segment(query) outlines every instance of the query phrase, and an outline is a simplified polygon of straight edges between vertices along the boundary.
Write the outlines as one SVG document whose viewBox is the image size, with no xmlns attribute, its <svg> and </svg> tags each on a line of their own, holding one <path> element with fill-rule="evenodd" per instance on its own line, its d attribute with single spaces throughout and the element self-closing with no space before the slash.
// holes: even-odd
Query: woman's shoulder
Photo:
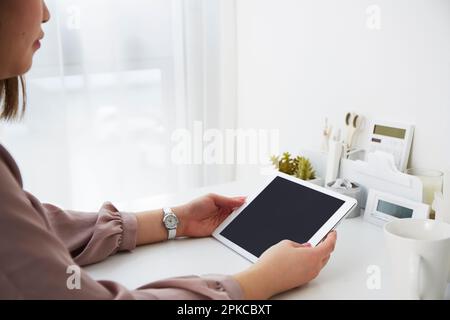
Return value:
<svg viewBox="0 0 450 320">
<path fill-rule="evenodd" d="M 19 169 L 12 155 L 7 151 L 5 147 L 0 144 L 0 236 L 5 235 L 4 228 L 11 228 L 15 230 L 19 229 L 23 230 L 34 227 L 50 229 L 50 225 L 44 209 L 40 201 L 31 194 L 27 192 L 23 189 L 22 181 Z"/>
<path fill-rule="evenodd" d="M 0 173 L 1 171 L 0 177 L 6 177 L 9 173 L 19 185 L 22 189 L 23 186 L 21 174 L 18 166 L 16 162 L 12 156 L 5 147 L 1 144 L 0 145 Z"/>
</svg>

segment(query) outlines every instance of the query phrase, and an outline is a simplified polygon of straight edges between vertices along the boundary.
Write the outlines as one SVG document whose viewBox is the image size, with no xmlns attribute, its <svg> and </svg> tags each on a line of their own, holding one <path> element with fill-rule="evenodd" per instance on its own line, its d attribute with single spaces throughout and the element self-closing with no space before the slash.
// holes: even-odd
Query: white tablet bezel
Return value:
<svg viewBox="0 0 450 320">
<path fill-rule="evenodd" d="M 327 235 L 330 232 L 335 229 L 338 225 L 353 208 L 357 205 L 357 201 L 354 199 L 316 185 L 282 173 L 278 173 L 269 178 L 266 183 L 261 186 L 255 194 L 248 198 L 245 204 L 230 215 L 214 232 L 212 236 L 231 249 L 244 257 L 254 263 L 258 261 L 259 258 L 255 256 L 243 248 L 234 243 L 220 234 L 244 209 L 258 197 L 258 196 L 275 178 L 280 177 L 298 184 L 328 195 L 343 201 L 345 202 L 338 211 L 334 213 L 330 219 L 320 228 L 308 242 L 314 247 L 318 245 Z M 249 234 L 256 231 L 254 230 L 249 230 Z"/>
</svg>

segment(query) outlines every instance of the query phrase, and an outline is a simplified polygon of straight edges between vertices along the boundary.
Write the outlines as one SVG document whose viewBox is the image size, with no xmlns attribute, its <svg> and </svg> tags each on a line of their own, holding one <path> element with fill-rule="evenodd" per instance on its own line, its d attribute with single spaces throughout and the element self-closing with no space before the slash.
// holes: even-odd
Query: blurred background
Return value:
<svg viewBox="0 0 450 320">
<path fill-rule="evenodd" d="M 232 179 L 234 175 L 230 169 L 224 169 L 221 177 L 213 174 L 209 177 L 201 164 L 186 167 L 174 165 L 171 160 L 171 134 L 178 128 L 190 128 L 195 120 L 201 121 L 214 128 L 228 127 L 227 118 L 234 119 L 235 105 L 235 81 L 230 81 L 230 88 L 220 80 L 235 72 L 234 8 L 231 1 L 133 0 L 46 0 L 52 17 L 50 22 L 44 26 L 46 35 L 41 49 L 35 57 L 33 68 L 27 76 L 28 106 L 24 122 L 2 125 L 0 133 L 2 141 L 19 162 L 26 187 L 43 201 L 55 203 L 66 208 L 95 209 L 104 201 L 121 202 Z M 225 117 L 219 111 L 226 106 Z"/>
<path fill-rule="evenodd" d="M 450 1 L 446 0 L 143 0 L 46 0 L 53 18 L 45 27 L 46 37 L 27 78 L 28 106 L 24 120 L 18 123 L 0 124 L 0 140 L 11 152 L 21 167 L 26 189 L 35 194 L 41 201 L 79 210 L 95 210 L 106 200 L 121 203 L 160 194 L 182 192 L 188 189 L 242 179 L 251 179 L 260 174 L 260 164 L 175 164 L 171 159 L 173 131 L 182 128 L 193 130 L 194 121 L 201 121 L 205 129 L 274 129 L 280 131 L 280 149 L 294 153 L 304 148 L 319 149 L 324 121 L 326 117 L 336 126 L 343 126 L 346 111 L 356 111 L 368 118 L 411 123 L 417 125 L 410 166 L 450 170 L 450 27 Z M 368 24 L 374 9 L 377 16 L 377 25 Z M 360 145 L 365 145 L 361 134 Z"/>
</svg>

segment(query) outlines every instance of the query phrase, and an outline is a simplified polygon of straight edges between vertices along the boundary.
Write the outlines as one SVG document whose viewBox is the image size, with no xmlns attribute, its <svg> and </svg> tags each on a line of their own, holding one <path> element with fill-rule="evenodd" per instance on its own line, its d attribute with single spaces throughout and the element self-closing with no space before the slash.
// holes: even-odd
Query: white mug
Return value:
<svg viewBox="0 0 450 320">
<path fill-rule="evenodd" d="M 387 247 L 391 259 L 393 271 L 393 279 L 397 299 L 434 299 L 439 300 L 444 299 L 449 277 L 450 259 L 450 224 L 432 220 L 404 219 L 398 219 L 387 223 L 384 228 Z"/>
</svg>

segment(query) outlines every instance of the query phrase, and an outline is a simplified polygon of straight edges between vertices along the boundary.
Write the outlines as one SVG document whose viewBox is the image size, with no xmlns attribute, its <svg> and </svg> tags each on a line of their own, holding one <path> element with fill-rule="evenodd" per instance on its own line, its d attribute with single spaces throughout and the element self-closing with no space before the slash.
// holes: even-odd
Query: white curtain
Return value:
<svg viewBox="0 0 450 320">
<path fill-rule="evenodd" d="M 233 128 L 235 124 L 236 93 L 235 8 L 234 0 L 46 0 L 52 15 L 52 21 L 45 26 L 46 38 L 41 49 L 35 58 L 33 68 L 27 77 L 28 105 L 25 118 L 21 123 L 1 125 L 0 141 L 13 153 L 21 168 L 26 188 L 42 200 L 70 208 L 85 210 L 95 209 L 105 200 L 122 203 L 163 193 L 170 193 L 208 184 L 225 182 L 234 179 L 235 166 L 197 164 L 180 166 L 171 161 L 172 133 L 179 128 L 192 129 L 194 121 L 201 121 L 205 128 Z"/>
</svg>

